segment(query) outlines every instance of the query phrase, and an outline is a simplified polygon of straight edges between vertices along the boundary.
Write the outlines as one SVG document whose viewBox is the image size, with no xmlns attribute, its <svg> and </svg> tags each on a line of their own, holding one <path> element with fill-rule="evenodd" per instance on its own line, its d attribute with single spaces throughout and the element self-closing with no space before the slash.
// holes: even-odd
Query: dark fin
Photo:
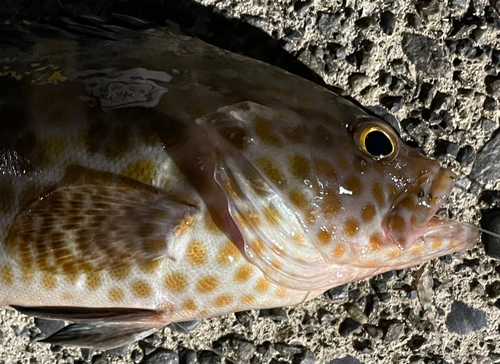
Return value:
<svg viewBox="0 0 500 364">
<path fill-rule="evenodd" d="M 167 254 L 167 244 L 180 226 L 196 211 L 195 207 L 155 188 L 130 179 L 109 173 L 91 173 L 87 171 L 87 177 L 83 178 L 81 171 L 69 173 L 62 186 L 57 187 L 32 203 L 16 217 L 11 227 L 5 244 L 10 254 L 23 265 L 34 265 L 37 269 L 51 273 L 68 275 L 85 273 L 91 271 L 110 270 L 129 262 L 139 263 L 164 258 Z"/>
<path fill-rule="evenodd" d="M 148 336 L 156 331 L 159 328 L 146 327 L 134 324 L 106 323 L 91 323 L 89 324 L 70 324 L 59 331 L 53 334 L 48 337 L 38 341 L 42 343 L 56 344 L 68 346 L 102 349 L 107 350 L 116 348 L 136 341 Z"/>
<path fill-rule="evenodd" d="M 164 313 L 156 310 L 131 308 L 119 308 L 115 307 L 101 308 L 66 306 L 29 306 L 9 305 L 14 309 L 25 315 L 48 319 L 69 321 L 77 323 L 108 322 L 106 323 L 148 323 L 160 321 Z"/>
</svg>

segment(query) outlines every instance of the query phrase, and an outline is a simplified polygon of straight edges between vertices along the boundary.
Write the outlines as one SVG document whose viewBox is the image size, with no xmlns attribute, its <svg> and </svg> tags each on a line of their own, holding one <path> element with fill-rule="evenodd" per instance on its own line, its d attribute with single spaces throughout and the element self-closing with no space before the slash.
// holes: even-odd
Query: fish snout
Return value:
<svg viewBox="0 0 500 364">
<path fill-rule="evenodd" d="M 454 173 L 444 168 L 439 167 L 422 175 L 406 188 L 405 192 L 396 198 L 390 211 L 386 217 L 384 223 L 384 227 L 389 236 L 393 239 L 394 243 L 404 250 L 410 248 L 418 239 L 422 239 L 431 225 L 431 221 L 438 210 L 444 203 L 448 197 L 454 185 L 456 177 Z"/>
</svg>

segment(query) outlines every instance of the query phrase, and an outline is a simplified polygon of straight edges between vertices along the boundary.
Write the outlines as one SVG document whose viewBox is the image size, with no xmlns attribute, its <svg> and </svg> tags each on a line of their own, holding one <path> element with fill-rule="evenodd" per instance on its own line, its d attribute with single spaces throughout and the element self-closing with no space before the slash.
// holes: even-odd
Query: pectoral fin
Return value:
<svg viewBox="0 0 500 364">
<path fill-rule="evenodd" d="M 136 341 L 148 336 L 156 331 L 159 328 L 145 328 L 139 325 L 111 323 L 95 323 L 91 324 L 71 324 L 46 338 L 37 342 L 71 346 L 93 348 L 106 350 L 116 348 Z"/>
<path fill-rule="evenodd" d="M 6 240 L 6 246 L 10 254 L 23 265 L 57 274 L 76 274 L 89 271 L 114 269 L 126 262 L 139 262 L 158 259 L 166 256 L 167 244 L 185 219 L 195 212 L 195 207 L 152 187 L 117 176 L 113 178 L 104 178 L 80 180 L 80 184 L 67 184 L 56 188 L 34 202 L 16 217 Z"/>
<path fill-rule="evenodd" d="M 166 324 L 163 320 L 164 312 L 154 310 L 127 308 L 103 308 L 42 306 L 38 307 L 10 306 L 21 313 L 42 318 L 70 321 L 74 322 L 51 335 L 39 341 L 46 343 L 103 349 L 112 349 L 141 339 L 151 334 Z"/>
</svg>

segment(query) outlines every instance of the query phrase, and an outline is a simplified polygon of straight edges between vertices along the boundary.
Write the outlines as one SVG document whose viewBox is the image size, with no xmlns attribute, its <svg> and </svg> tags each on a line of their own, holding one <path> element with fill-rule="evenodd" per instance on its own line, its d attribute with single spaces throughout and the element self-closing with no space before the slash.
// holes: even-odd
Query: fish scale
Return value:
<svg viewBox="0 0 500 364">
<path fill-rule="evenodd" d="M 23 58 L 11 60 L 8 47 L 0 50 L 0 94 L 2 174 L 0 178 L 2 197 L 0 216 L 0 307 L 12 307 L 30 315 L 68 320 L 74 323 L 48 338 L 47 342 L 110 349 L 138 339 L 171 322 L 209 317 L 237 311 L 299 304 L 320 295 L 325 289 L 387 271 L 407 267 L 471 246 L 478 238 L 478 229 L 472 225 L 433 217 L 452 189 L 454 175 L 405 145 L 390 127 L 332 92 L 266 64 L 239 56 L 170 30 L 156 30 L 109 42 L 90 38 L 78 42 L 63 34 L 50 39 L 36 36 L 22 48 Z M 367 142 L 368 135 L 391 147 L 382 149 Z"/>
</svg>

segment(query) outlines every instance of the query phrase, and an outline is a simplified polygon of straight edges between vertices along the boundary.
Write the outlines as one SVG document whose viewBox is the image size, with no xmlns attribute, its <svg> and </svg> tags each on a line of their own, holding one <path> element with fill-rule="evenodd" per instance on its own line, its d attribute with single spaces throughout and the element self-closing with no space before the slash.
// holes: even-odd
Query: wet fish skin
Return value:
<svg viewBox="0 0 500 364">
<path fill-rule="evenodd" d="M 272 66 L 212 47 L 199 40 L 175 33 L 156 31 L 134 39 L 74 41 L 68 38 L 40 39 L 20 52 L 5 48 L 0 49 L 0 128 L 0 194 L 0 307 L 13 307 L 26 314 L 75 322 L 45 341 L 71 345 L 110 348 L 138 339 L 171 322 L 214 316 L 247 309 L 293 305 L 314 298 L 328 288 L 390 270 L 404 268 L 471 246 L 479 235 L 474 225 L 434 218 L 435 212 L 445 201 L 453 185 L 454 175 L 405 145 L 389 127 L 346 100 L 318 86 Z M 368 135 L 374 131 L 379 144 L 388 143 L 387 156 L 372 155 Z"/>
</svg>

